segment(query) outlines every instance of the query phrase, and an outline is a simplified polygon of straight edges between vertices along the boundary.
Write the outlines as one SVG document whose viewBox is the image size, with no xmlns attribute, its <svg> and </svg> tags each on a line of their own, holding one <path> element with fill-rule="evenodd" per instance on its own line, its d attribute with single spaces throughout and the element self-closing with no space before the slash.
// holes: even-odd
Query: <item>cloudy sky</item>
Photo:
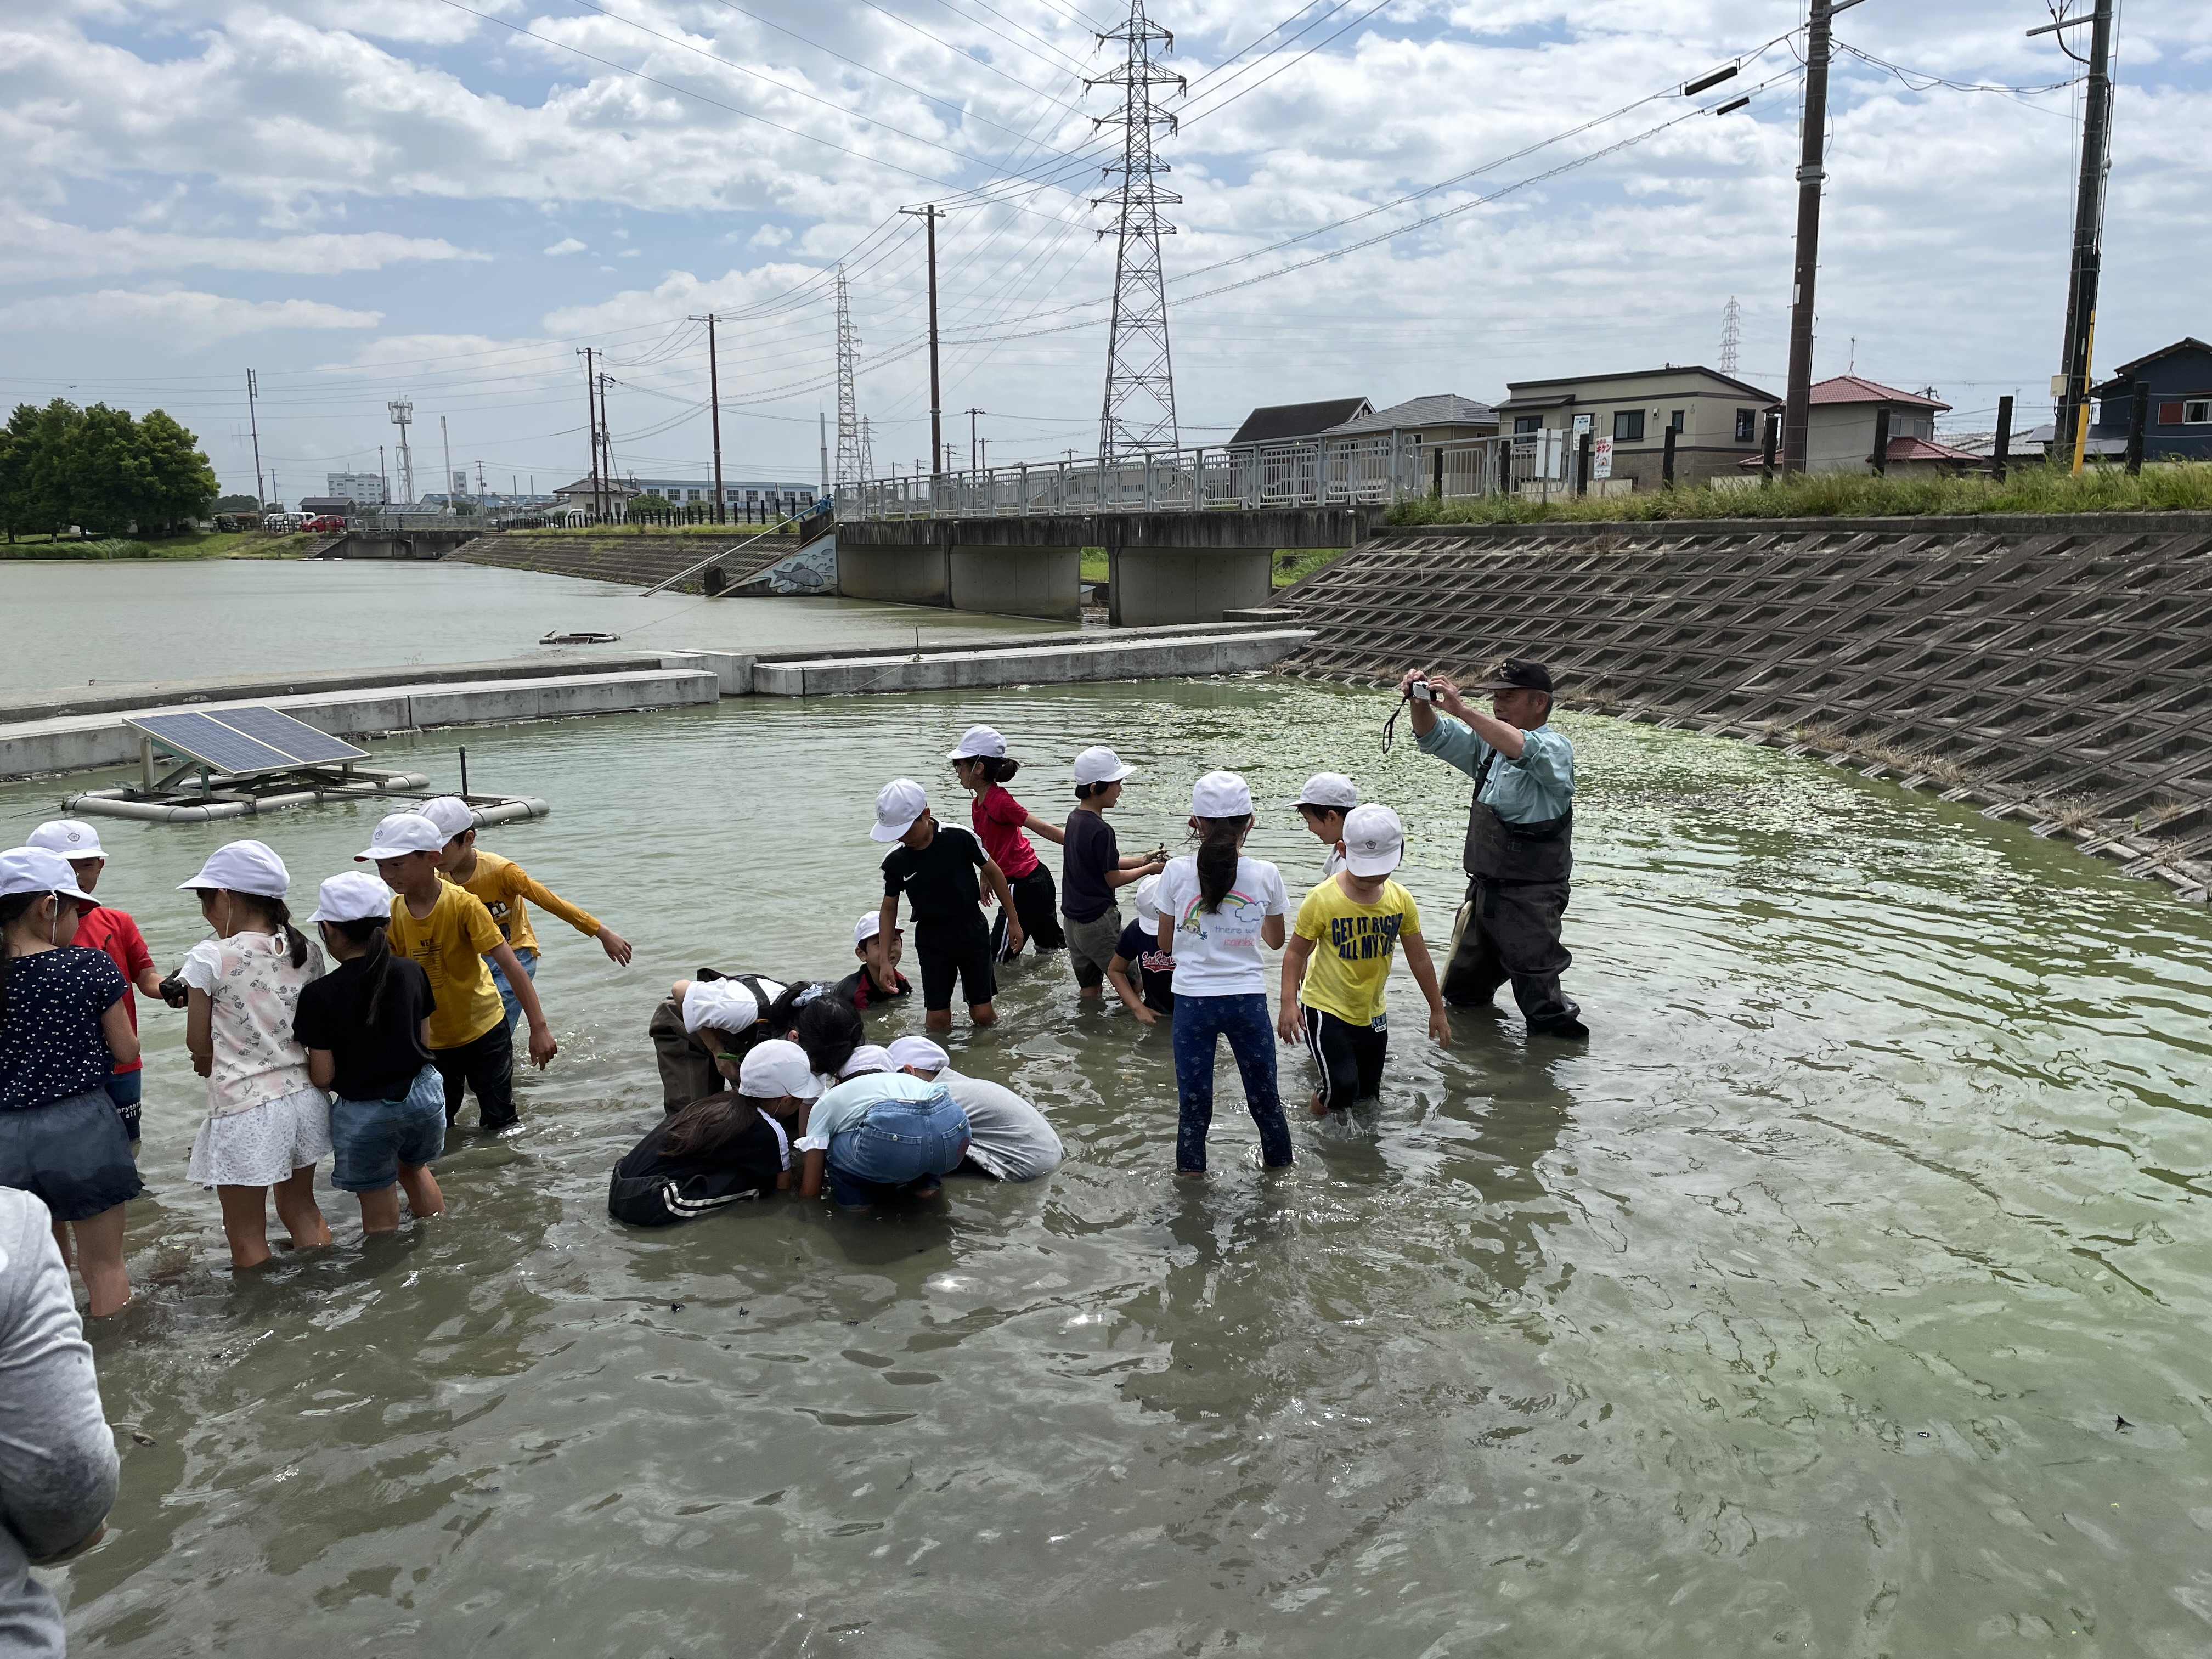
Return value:
<svg viewBox="0 0 2212 1659">
<path fill-rule="evenodd" d="M 582 347 L 606 352 L 617 465 L 644 477 L 702 473 L 708 453 L 703 312 L 720 313 L 725 464 L 730 477 L 814 477 L 818 411 L 835 413 L 833 269 L 845 263 L 877 471 L 916 465 L 928 450 L 921 222 L 898 209 L 939 201 L 947 439 L 967 449 L 970 408 L 994 463 L 1095 451 L 1115 256 L 1097 234 L 1115 94 L 1084 83 L 1115 66 L 1106 0 L 94 0 L 0 12 L 1 394 L 167 409 L 198 433 L 229 489 L 252 489 L 243 375 L 258 371 L 262 457 L 287 498 L 319 490 L 326 470 L 376 467 L 392 398 L 414 400 L 418 486 L 435 489 L 441 416 L 456 465 L 545 489 L 585 467 Z M 1495 399 L 1512 379 L 1718 359 L 1723 305 L 1741 302 L 1743 376 L 1778 392 L 1784 372 L 1802 0 L 1161 1 L 1188 92 L 1163 91 L 1182 128 L 1159 140 L 1180 204 L 1166 248 L 1179 416 L 1185 442 L 1219 441 L 1252 404 L 1359 393 L 1382 404 L 1437 391 Z M 2041 398 L 2059 352 L 2079 100 L 2063 52 L 2024 31 L 2051 18 L 2045 0 L 1866 0 L 1841 20 L 1830 157 L 1817 369 L 1938 389 L 1972 428 L 2006 392 Z M 2212 60 L 2199 0 L 2124 0 L 2100 368 L 2212 325 Z M 1685 100 L 1683 81 L 1740 60 L 1735 82 Z"/>
</svg>

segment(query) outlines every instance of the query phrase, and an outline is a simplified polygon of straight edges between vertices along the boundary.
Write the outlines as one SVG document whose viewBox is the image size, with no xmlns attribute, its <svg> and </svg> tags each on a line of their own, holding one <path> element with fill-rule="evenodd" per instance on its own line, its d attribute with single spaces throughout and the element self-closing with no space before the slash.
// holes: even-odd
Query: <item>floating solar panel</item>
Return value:
<svg viewBox="0 0 2212 1659">
<path fill-rule="evenodd" d="M 209 714 L 195 712 L 149 714 L 124 722 L 165 750 L 216 771 L 237 775 L 342 763 L 368 758 L 368 751 L 340 741 L 317 729 L 268 707 L 249 707 Z"/>
</svg>

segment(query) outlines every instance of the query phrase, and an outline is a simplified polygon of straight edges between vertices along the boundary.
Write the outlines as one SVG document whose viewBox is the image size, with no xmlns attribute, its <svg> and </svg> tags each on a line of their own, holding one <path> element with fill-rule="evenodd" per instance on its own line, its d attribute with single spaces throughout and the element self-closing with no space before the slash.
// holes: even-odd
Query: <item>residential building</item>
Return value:
<svg viewBox="0 0 2212 1659">
<path fill-rule="evenodd" d="M 1888 410 L 1888 440 L 1885 470 L 1892 475 L 1954 475 L 1984 465 L 1987 458 L 1936 441 L 1936 417 L 1952 408 L 1929 392 L 1909 392 L 1850 374 L 1819 382 L 1811 387 L 1807 449 L 1807 471 L 1811 473 L 1871 472 L 1881 411 Z"/>
<path fill-rule="evenodd" d="M 713 478 L 629 477 L 601 481 L 597 491 L 611 502 L 635 501 L 641 507 L 659 505 L 707 506 L 714 501 Z M 818 484 L 787 480 L 724 478 L 724 499 L 733 507 L 765 506 L 787 513 L 797 513 L 813 504 L 819 494 Z M 556 489 L 554 494 L 567 504 L 588 507 L 594 494 L 593 481 L 587 475 Z"/>
<path fill-rule="evenodd" d="M 383 475 L 362 472 L 335 472 L 326 474 L 326 495 L 329 498 L 348 500 L 360 506 L 381 506 L 386 503 L 386 485 Z"/>
<path fill-rule="evenodd" d="M 1418 445 L 1496 436 L 1500 421 L 1497 410 L 1490 404 L 1454 393 L 1420 396 L 1378 410 L 1372 410 L 1328 428 L 1322 435 L 1332 437 L 1401 434 Z"/>
<path fill-rule="evenodd" d="M 1281 442 L 1311 438 L 1342 423 L 1373 413 L 1373 404 L 1363 396 L 1255 408 L 1229 441 L 1232 445 Z"/>
<path fill-rule="evenodd" d="M 2050 422 L 2012 431 L 2008 447 L 2008 465 L 2041 465 L 2056 434 L 2056 427 Z M 1942 434 L 1938 441 L 1973 459 L 1977 465 L 1986 465 L 1994 459 L 1996 432 L 1991 428 L 1966 432 L 1948 432 Z"/>
<path fill-rule="evenodd" d="M 1773 394 L 1703 366 L 1668 367 L 1660 369 L 1510 383 L 1507 399 L 1496 408 L 1502 431 L 1526 438 L 1549 430 L 1565 432 L 1573 445 L 1583 431 L 1611 441 L 1611 478 L 1640 489 L 1657 489 L 1662 482 L 1665 432 L 1670 425 L 1676 432 L 1675 482 L 1686 486 L 1719 476 L 1735 476 L 1739 463 L 1759 455 L 1764 417 L 1780 402 Z"/>
<path fill-rule="evenodd" d="M 2108 381 L 2092 389 L 2100 408 L 2090 434 L 2093 452 L 2111 455 L 2124 452 L 2136 386 L 2147 386 L 2149 397 L 2144 447 L 2145 460 L 2212 459 L 2212 344 L 2190 337 L 2120 367 Z"/>
</svg>

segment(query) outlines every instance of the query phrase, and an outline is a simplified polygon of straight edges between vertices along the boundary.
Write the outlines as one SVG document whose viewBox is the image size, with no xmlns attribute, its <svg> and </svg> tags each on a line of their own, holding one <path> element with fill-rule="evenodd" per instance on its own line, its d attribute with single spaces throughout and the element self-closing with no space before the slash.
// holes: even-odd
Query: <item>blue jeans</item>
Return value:
<svg viewBox="0 0 2212 1659">
<path fill-rule="evenodd" d="M 1274 1033 L 1265 994 L 1201 995 L 1176 992 L 1172 1032 L 1179 1100 L 1177 1170 L 1200 1173 L 1206 1169 L 1206 1143 L 1213 1113 L 1214 1065 L 1218 1037 L 1226 1036 L 1241 1073 L 1248 1108 L 1259 1128 L 1264 1164 L 1271 1168 L 1291 1165 L 1293 1156 L 1288 1125 L 1278 1094 Z"/>
<path fill-rule="evenodd" d="M 399 1099 L 358 1100 L 339 1096 L 331 1105 L 331 1129 L 334 1156 L 331 1185 L 339 1189 L 359 1194 L 381 1190 L 395 1183 L 400 1165 L 422 1166 L 434 1163 L 442 1153 L 447 1127 L 444 1079 L 434 1064 L 425 1064 L 405 1094 Z"/>
<path fill-rule="evenodd" d="M 831 1197 L 842 1206 L 872 1205 L 888 1189 L 910 1188 L 924 1194 L 937 1189 L 939 1176 L 957 1168 L 967 1149 L 971 1130 L 964 1114 L 946 1092 L 919 1103 L 886 1102 L 874 1106 L 861 1123 L 832 1135 L 826 1154 L 826 1170 Z"/>
<path fill-rule="evenodd" d="M 495 962 L 489 964 L 494 984 L 502 1002 L 507 1026 L 511 1037 L 520 1017 L 520 1006 L 501 967 Z M 514 951 L 514 954 L 526 978 L 534 982 L 539 952 L 533 949 L 521 948 Z"/>
</svg>

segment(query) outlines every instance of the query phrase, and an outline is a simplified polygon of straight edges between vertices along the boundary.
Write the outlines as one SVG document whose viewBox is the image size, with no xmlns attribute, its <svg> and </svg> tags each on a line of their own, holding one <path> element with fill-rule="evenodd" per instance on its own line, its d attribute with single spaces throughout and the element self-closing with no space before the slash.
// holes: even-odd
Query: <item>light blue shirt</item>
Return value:
<svg viewBox="0 0 2212 1659">
<path fill-rule="evenodd" d="M 894 1101 L 920 1103 L 947 1093 L 942 1081 L 924 1079 L 902 1073 L 870 1073 L 848 1079 L 825 1091 L 811 1106 L 805 1134 L 793 1144 L 797 1151 L 827 1151 L 832 1136 L 864 1121 L 876 1105 Z"/>
<path fill-rule="evenodd" d="M 1571 809 L 1574 789 L 1574 757 L 1570 740 L 1547 726 L 1523 732 L 1523 751 L 1516 760 L 1499 754 L 1477 798 L 1508 823 L 1539 823 L 1564 816 Z M 1467 725 L 1455 718 L 1440 714 L 1431 731 L 1418 737 L 1419 748 L 1473 777 L 1493 750 Z"/>
</svg>

